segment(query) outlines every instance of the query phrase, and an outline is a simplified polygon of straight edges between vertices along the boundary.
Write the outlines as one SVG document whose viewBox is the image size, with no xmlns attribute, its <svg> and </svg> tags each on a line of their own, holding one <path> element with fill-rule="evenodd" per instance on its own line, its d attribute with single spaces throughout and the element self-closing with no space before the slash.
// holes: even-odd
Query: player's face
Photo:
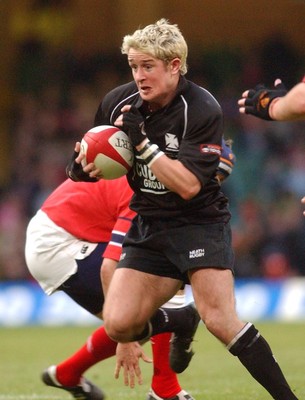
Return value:
<svg viewBox="0 0 305 400">
<path fill-rule="evenodd" d="M 171 101 L 175 94 L 180 74 L 179 70 L 180 64 L 180 60 L 176 58 L 167 63 L 148 54 L 146 54 L 131 48 L 128 53 L 128 62 L 132 70 L 133 77 L 138 87 L 142 99 L 148 102 L 153 106 L 157 108 L 163 107 Z"/>
</svg>

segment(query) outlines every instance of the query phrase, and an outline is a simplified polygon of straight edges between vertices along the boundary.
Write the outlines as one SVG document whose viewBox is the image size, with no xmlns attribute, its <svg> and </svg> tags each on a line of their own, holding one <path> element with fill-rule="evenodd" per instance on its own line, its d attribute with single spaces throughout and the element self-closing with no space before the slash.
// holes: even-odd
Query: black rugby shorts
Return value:
<svg viewBox="0 0 305 400">
<path fill-rule="evenodd" d="M 187 274 L 188 270 L 200 268 L 210 268 L 231 269 L 233 272 L 234 256 L 232 247 L 230 223 L 197 224 L 187 224 L 174 221 L 164 221 L 148 219 L 144 219 L 139 216 L 134 219 L 132 226 L 124 239 L 122 256 L 117 268 L 129 268 L 156 275 L 174 278 L 182 280 L 188 284 Z"/>
</svg>

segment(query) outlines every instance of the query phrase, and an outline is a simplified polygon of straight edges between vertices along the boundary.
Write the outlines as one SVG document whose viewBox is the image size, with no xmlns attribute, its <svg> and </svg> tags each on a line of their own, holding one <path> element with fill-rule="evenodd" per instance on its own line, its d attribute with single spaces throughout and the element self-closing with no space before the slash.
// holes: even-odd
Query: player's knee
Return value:
<svg viewBox="0 0 305 400">
<path fill-rule="evenodd" d="M 123 343 L 129 341 L 129 336 L 127 326 L 124 325 L 126 324 L 121 324 L 116 321 L 109 319 L 105 319 L 104 324 L 105 329 L 110 338 L 111 338 L 115 341 Z"/>
<path fill-rule="evenodd" d="M 115 341 L 123 343 L 133 341 L 135 336 L 138 334 L 141 328 L 136 326 L 134 322 L 129 320 L 126 318 L 117 318 L 113 316 L 109 316 L 111 317 L 105 319 L 105 329 L 108 335 Z"/>
<path fill-rule="evenodd" d="M 226 316 L 225 316 L 218 310 L 213 309 L 205 313 L 204 318 L 202 318 L 208 331 L 218 338 L 223 341 L 225 338 L 226 325 L 227 321 L 226 320 Z"/>
<path fill-rule="evenodd" d="M 206 319 L 204 320 L 206 328 L 207 328 L 209 332 L 210 332 L 217 337 L 218 337 L 218 331 L 220 328 L 220 326 L 216 319 L 212 317 L 206 317 Z"/>
</svg>

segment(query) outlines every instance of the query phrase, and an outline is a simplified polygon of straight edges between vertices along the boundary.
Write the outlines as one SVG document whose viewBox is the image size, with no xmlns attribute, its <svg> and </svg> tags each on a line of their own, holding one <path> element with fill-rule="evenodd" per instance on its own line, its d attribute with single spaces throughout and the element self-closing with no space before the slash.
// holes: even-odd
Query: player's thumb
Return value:
<svg viewBox="0 0 305 400">
<path fill-rule="evenodd" d="M 141 358 L 142 360 L 147 363 L 151 363 L 154 361 L 149 357 L 143 352 L 142 351 Z"/>
</svg>

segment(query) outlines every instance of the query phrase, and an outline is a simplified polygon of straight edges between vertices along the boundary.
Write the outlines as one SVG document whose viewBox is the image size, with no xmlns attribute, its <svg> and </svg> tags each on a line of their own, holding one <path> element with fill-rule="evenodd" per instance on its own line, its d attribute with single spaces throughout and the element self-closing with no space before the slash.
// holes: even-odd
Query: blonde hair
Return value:
<svg viewBox="0 0 305 400">
<path fill-rule="evenodd" d="M 179 58 L 181 62 L 180 71 L 181 75 L 187 74 L 187 66 L 186 62 L 188 53 L 188 49 L 187 44 L 181 32 L 176 24 L 170 24 L 164 17 L 155 23 L 147 26 L 142 29 L 138 29 L 131 35 L 126 35 L 123 39 L 121 50 L 122 54 L 128 54 L 130 48 L 149 54 L 158 59 L 162 60 L 167 63 L 175 58 Z"/>
</svg>

